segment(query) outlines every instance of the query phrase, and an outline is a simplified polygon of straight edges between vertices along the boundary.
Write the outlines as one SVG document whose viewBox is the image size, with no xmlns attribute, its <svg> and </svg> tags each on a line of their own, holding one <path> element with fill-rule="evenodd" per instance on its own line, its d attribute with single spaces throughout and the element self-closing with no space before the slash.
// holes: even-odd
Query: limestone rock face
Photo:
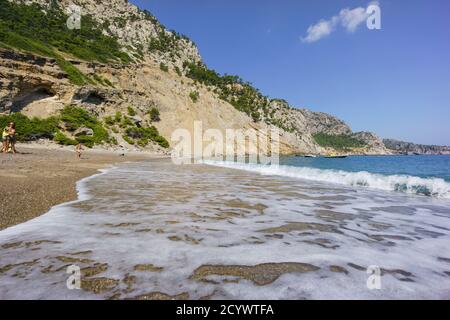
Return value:
<svg viewBox="0 0 450 320">
<path fill-rule="evenodd" d="M 382 154 L 389 154 L 391 153 L 385 146 L 382 140 L 376 135 L 370 132 L 360 132 L 352 134 L 352 137 L 364 142 L 368 145 L 368 149 L 366 153 L 369 154 L 377 155 Z"/>
<path fill-rule="evenodd" d="M 0 49 L 0 113 L 9 112 L 22 112 L 27 115 L 36 116 L 47 116 L 59 110 L 63 107 L 62 101 L 66 101 L 74 89 L 64 74 L 57 65 L 54 59 L 45 58 L 29 54 L 25 54 L 5 49 Z M 40 112 L 35 113 L 36 109 Z"/>
<path fill-rule="evenodd" d="M 313 135 L 320 132 L 336 135 L 343 134 L 351 134 L 351 129 L 344 122 L 330 115 L 323 113 L 313 112 L 306 109 L 300 109 L 292 107 L 284 100 L 275 99 L 270 102 L 270 106 L 274 111 L 273 115 L 277 119 L 276 123 L 286 131 L 295 134 L 302 147 L 299 153 L 309 153 L 318 154 L 326 152 L 313 140 Z"/>
</svg>

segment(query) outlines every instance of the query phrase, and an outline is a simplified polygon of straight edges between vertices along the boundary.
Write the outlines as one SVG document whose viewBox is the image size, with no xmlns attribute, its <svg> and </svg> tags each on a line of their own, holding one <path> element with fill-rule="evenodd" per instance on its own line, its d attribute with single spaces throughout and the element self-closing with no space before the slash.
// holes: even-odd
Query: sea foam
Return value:
<svg viewBox="0 0 450 320">
<path fill-rule="evenodd" d="M 366 171 L 356 172 L 328 169 L 321 169 L 305 167 L 298 167 L 282 165 L 265 165 L 233 162 L 205 160 L 203 164 L 254 172 L 264 175 L 272 175 L 316 181 L 356 187 L 363 187 L 387 191 L 394 191 L 443 198 L 450 198 L 450 184 L 444 180 L 439 178 L 423 178 L 414 176 L 402 175 L 386 175 L 371 173 Z"/>
</svg>

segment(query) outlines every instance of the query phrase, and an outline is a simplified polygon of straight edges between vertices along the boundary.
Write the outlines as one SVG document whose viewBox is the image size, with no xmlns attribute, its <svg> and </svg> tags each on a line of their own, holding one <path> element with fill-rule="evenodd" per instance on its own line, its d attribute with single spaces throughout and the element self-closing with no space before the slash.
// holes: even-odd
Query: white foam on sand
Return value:
<svg viewBox="0 0 450 320">
<path fill-rule="evenodd" d="M 0 299 L 103 299 L 119 293 L 123 299 L 153 292 L 160 292 L 173 295 L 187 292 L 192 300 L 206 296 L 229 299 L 302 299 L 341 298 L 345 299 L 450 298 L 450 252 L 450 203 L 446 200 L 332 186 L 317 182 L 307 182 L 288 177 L 259 175 L 249 172 L 205 166 L 174 166 L 168 160 L 145 163 L 125 164 L 78 183 L 80 200 L 55 207 L 47 214 L 26 223 L 0 232 Z M 201 265 L 254 266 L 260 263 L 308 263 L 321 269 L 305 273 L 283 273 L 272 282 L 262 285 L 253 282 L 241 274 L 207 274 L 192 276 Z M 117 280 L 112 289 L 97 294 L 86 290 L 68 290 L 66 284 L 68 262 L 60 257 L 89 260 L 74 262 L 82 268 L 101 263 L 109 264 L 107 270 L 87 279 L 102 277 Z M 366 267 L 376 265 L 385 270 L 381 279 L 381 290 L 368 290 Z M 164 269 L 155 272 L 134 270 L 137 264 L 151 264 Z M 137 279 L 130 288 L 125 280 L 128 275 Z M 346 272 L 331 272 L 330 266 L 339 266 Z M 269 229 L 288 225 L 283 229 Z"/>
</svg>

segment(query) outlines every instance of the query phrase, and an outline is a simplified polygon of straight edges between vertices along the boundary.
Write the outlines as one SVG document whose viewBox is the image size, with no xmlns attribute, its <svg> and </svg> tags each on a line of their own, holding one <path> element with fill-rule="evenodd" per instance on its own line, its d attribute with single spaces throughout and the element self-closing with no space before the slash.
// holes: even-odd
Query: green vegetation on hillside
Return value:
<svg viewBox="0 0 450 320">
<path fill-rule="evenodd" d="M 101 28 L 93 19 L 90 15 L 82 15 L 81 20 L 81 28 L 78 30 L 70 30 L 66 24 L 68 17 L 56 3 L 48 9 L 46 9 L 37 4 L 26 5 L 8 2 L 8 0 L 0 0 L 0 6 L 2 9 L 0 12 L 0 41 L 5 42 L 13 47 L 15 43 L 9 43 L 3 40 L 12 35 L 18 35 L 28 40 L 32 39 L 47 48 L 55 48 L 62 52 L 70 54 L 87 61 L 94 61 L 105 62 L 114 61 L 126 63 L 130 61 L 129 56 L 120 50 L 120 46 L 115 38 L 103 35 Z"/>
<path fill-rule="evenodd" d="M 136 116 L 136 112 L 133 107 L 129 106 L 127 109 L 128 115 L 132 117 Z"/>
<path fill-rule="evenodd" d="M 159 110 L 154 107 L 152 108 L 151 108 L 149 112 L 150 118 L 151 121 L 154 122 L 159 122 L 161 120 L 160 115 L 160 114 Z"/>
<path fill-rule="evenodd" d="M 200 97 L 199 92 L 195 91 L 191 92 L 190 92 L 189 96 L 194 103 L 196 103 L 198 101 L 199 97 Z"/>
<path fill-rule="evenodd" d="M 153 141 L 157 143 L 164 148 L 168 148 L 169 144 L 167 140 L 163 137 L 159 135 L 157 128 L 153 126 L 149 127 L 139 127 L 133 126 L 126 129 L 126 137 L 133 139 L 133 141 L 137 140 L 139 146 L 144 147 L 148 145 L 149 141 Z"/>
<path fill-rule="evenodd" d="M 185 62 L 184 67 L 186 71 L 186 76 L 207 86 L 213 86 L 221 99 L 226 101 L 233 105 L 238 110 L 244 112 L 253 118 L 255 122 L 262 120 L 263 113 L 267 119 L 269 115 L 268 112 L 268 99 L 260 93 L 258 89 L 254 88 L 250 83 L 243 81 L 240 77 L 236 76 L 226 75 L 222 76 L 215 71 L 208 68 L 202 63 L 197 64 Z"/>
<path fill-rule="evenodd" d="M 87 61 L 112 62 L 130 63 L 130 57 L 120 50 L 120 46 L 115 38 L 103 35 L 101 29 L 91 16 L 85 15 L 81 17 L 81 30 L 70 30 L 66 24 L 68 17 L 55 2 L 48 10 L 37 4 L 26 5 L 4 0 L 0 0 L 0 42 L 0 46 L 10 47 L 45 56 L 55 58 L 61 69 L 67 73 L 69 78 L 74 84 L 82 85 L 93 81 L 84 75 L 71 63 L 62 57 L 62 52 Z"/>
<path fill-rule="evenodd" d="M 114 86 L 110 80 L 108 80 L 108 79 L 96 74 L 94 74 L 93 77 L 96 82 L 104 86 L 108 86 L 114 88 Z"/>
<path fill-rule="evenodd" d="M 158 144 L 164 148 L 169 148 L 169 142 L 163 137 L 159 133 L 156 127 L 152 126 L 148 127 L 144 126 L 139 126 L 128 117 L 130 116 L 125 116 L 120 112 L 116 112 L 115 116 L 113 117 L 110 116 L 105 118 L 105 123 L 113 132 L 117 133 L 119 132 L 118 127 L 125 131 L 125 134 L 121 137 L 128 143 L 132 145 L 138 144 L 139 146 L 144 147 L 148 145 L 152 141 Z M 159 111 L 155 108 L 150 109 L 150 114 L 152 121 L 159 121 Z M 132 107 L 129 107 L 127 111 L 130 115 L 130 111 L 133 110 L 132 114 L 136 115 L 136 113 Z"/>
<path fill-rule="evenodd" d="M 64 125 L 65 129 L 71 132 L 74 132 L 78 129 L 83 128 L 90 128 L 93 132 L 93 136 L 81 135 L 76 136 L 75 139 L 88 147 L 92 147 L 96 144 L 101 144 L 109 141 L 109 137 L 108 132 L 97 118 L 91 115 L 85 110 L 79 107 L 67 106 L 61 112 L 60 119 Z"/>
<path fill-rule="evenodd" d="M 45 139 L 53 140 L 62 145 L 73 145 L 80 143 L 90 148 L 97 144 L 102 144 L 107 143 L 117 145 L 117 140 L 113 137 L 109 136 L 107 128 L 111 129 L 115 133 L 120 133 L 116 126 L 118 126 L 125 131 L 124 139 L 131 144 L 137 143 L 140 147 L 145 147 L 152 141 L 164 148 L 169 148 L 169 142 L 163 137 L 159 133 L 156 127 L 152 126 L 148 127 L 139 127 L 126 116 L 124 116 L 118 111 L 114 117 L 105 117 L 105 124 L 82 108 L 74 106 L 66 106 L 59 115 L 45 119 L 34 118 L 30 118 L 20 113 L 16 113 L 6 116 L 0 116 L 0 128 L 3 129 L 10 122 L 15 122 L 17 133 L 17 140 L 23 142 Z M 73 139 L 64 134 L 62 131 L 70 132 L 73 137 Z M 93 135 L 86 135 L 87 128 L 92 130 Z M 78 128 L 80 133 L 76 134 Z"/>
<path fill-rule="evenodd" d="M 64 134 L 61 132 L 57 132 L 53 140 L 59 144 L 68 146 L 71 145 L 77 145 L 78 143 L 77 141 L 69 138 Z"/>
<path fill-rule="evenodd" d="M 161 62 L 160 65 L 160 69 L 165 72 L 168 72 L 169 71 L 169 67 L 165 64 Z"/>
<path fill-rule="evenodd" d="M 6 116 L 0 116 L 0 127 L 2 130 L 6 127 L 9 122 L 13 122 L 16 124 L 17 140 L 20 141 L 28 141 L 40 139 L 42 138 L 47 139 L 53 139 L 55 134 L 58 129 L 58 119 L 55 117 L 53 117 L 46 119 L 31 118 L 31 119 L 20 113 L 16 113 Z"/>
<path fill-rule="evenodd" d="M 176 56 L 180 57 L 180 53 L 181 49 L 180 44 L 181 39 L 191 43 L 193 42 L 186 36 L 180 34 L 173 30 L 168 30 L 154 18 L 152 22 L 155 26 L 157 30 L 157 36 L 151 39 L 149 46 L 149 52 L 158 52 L 162 53 L 167 54 L 172 58 Z"/>
<path fill-rule="evenodd" d="M 174 67 L 175 71 L 179 77 L 183 77 L 181 76 L 183 75 L 179 67 L 177 66 Z"/>
<path fill-rule="evenodd" d="M 98 120 L 83 109 L 76 107 L 68 106 L 63 109 L 59 115 L 45 119 L 34 118 L 30 118 L 20 113 L 16 113 L 6 116 L 0 116 L 0 127 L 2 128 L 6 126 L 8 122 L 15 122 L 17 133 L 17 139 L 22 142 L 31 141 L 39 139 L 52 139 L 61 144 L 66 145 L 72 145 L 80 142 L 88 147 L 92 147 L 96 144 L 100 144 L 110 142 L 107 130 L 103 126 Z M 73 132 L 82 127 L 89 128 L 94 132 L 93 136 L 88 136 L 80 135 L 75 137 L 75 140 L 70 139 L 61 132 L 61 127 L 69 132 Z"/>
<path fill-rule="evenodd" d="M 164 31 L 160 31 L 157 37 L 151 39 L 149 47 L 150 51 L 159 51 L 165 53 L 169 52 L 176 51 L 180 48 L 178 48 L 177 40 L 175 36 Z"/>
<path fill-rule="evenodd" d="M 360 148 L 366 146 L 364 142 L 354 138 L 348 135 L 331 135 L 323 133 L 319 133 L 312 136 L 318 144 L 323 147 L 330 147 L 336 150 L 346 150 L 354 148 Z"/>
<path fill-rule="evenodd" d="M 69 80 L 73 83 L 77 85 L 81 85 L 92 82 L 92 81 L 76 68 L 73 64 L 66 60 L 52 48 L 38 41 L 24 37 L 18 34 L 12 33 L 4 33 L 1 25 L 2 21 L 0 19 L 0 46 L 3 44 L 28 52 L 44 56 L 51 57 L 55 59 L 59 66 L 68 76 Z"/>
</svg>

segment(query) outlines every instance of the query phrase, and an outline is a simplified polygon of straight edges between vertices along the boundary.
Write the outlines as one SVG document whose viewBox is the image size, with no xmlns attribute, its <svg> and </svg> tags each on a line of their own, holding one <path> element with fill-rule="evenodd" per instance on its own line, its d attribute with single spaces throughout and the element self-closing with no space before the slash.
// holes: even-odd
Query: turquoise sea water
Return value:
<svg viewBox="0 0 450 320">
<path fill-rule="evenodd" d="M 414 176 L 422 178 L 441 178 L 450 183 L 450 156 L 353 156 L 343 159 L 315 158 L 291 157 L 285 157 L 280 160 L 280 164 L 298 167 L 307 167 L 319 169 L 326 169 L 339 170 L 351 172 L 358 172 L 365 171 L 370 173 L 386 175 L 401 175 Z"/>
</svg>

